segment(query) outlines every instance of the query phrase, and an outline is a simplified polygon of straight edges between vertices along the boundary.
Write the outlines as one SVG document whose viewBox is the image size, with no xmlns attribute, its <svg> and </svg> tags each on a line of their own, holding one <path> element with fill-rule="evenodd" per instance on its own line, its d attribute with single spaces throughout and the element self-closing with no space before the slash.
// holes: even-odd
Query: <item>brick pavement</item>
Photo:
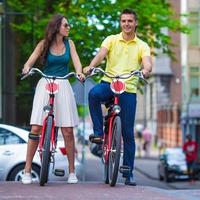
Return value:
<svg viewBox="0 0 200 200">
<path fill-rule="evenodd" d="M 92 182 L 80 183 L 73 185 L 66 184 L 66 182 L 50 182 L 47 186 L 41 187 L 36 183 L 29 185 L 24 185 L 18 182 L 0 182 L 0 200 L 14 200 L 25 199 L 23 200 L 35 199 L 60 200 L 64 199 L 71 200 L 103 200 L 150 200 L 195 200 L 199 200 L 200 194 L 200 190 L 178 190 L 180 191 L 172 190 L 165 190 L 152 187 L 144 186 L 137 186 L 135 187 L 119 184 L 115 187 L 111 187 L 108 185 L 102 183 Z"/>
</svg>

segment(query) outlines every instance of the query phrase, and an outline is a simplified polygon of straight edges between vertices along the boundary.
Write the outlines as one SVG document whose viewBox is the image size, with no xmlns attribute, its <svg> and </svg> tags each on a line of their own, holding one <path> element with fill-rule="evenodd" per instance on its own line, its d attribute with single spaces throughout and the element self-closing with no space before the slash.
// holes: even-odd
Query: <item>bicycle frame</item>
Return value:
<svg viewBox="0 0 200 200">
<path fill-rule="evenodd" d="M 49 87 L 49 106 L 44 106 L 44 111 L 45 109 L 45 107 L 46 107 L 47 107 L 48 113 L 48 114 L 43 121 L 43 123 L 41 135 L 39 145 L 39 150 L 41 160 L 42 158 L 42 153 L 44 142 L 45 135 L 45 131 L 47 126 L 47 120 L 49 116 L 52 116 L 53 120 L 52 126 L 51 129 L 51 143 L 50 147 L 51 157 L 53 156 L 54 158 L 54 154 L 51 154 L 56 152 L 56 144 L 57 136 L 55 132 L 55 127 L 54 110 L 54 101 L 55 97 L 54 90 L 54 79 L 53 82 L 49 82 L 47 83 Z M 52 159 L 53 163 L 53 170 L 54 168 L 54 159 Z"/>
<path fill-rule="evenodd" d="M 103 145 L 104 157 L 105 162 L 108 162 L 109 153 L 111 150 L 112 134 L 112 127 L 114 126 L 112 126 L 114 118 L 114 117 L 119 114 L 117 114 L 114 112 L 113 111 L 110 115 L 109 113 L 108 111 L 108 115 L 106 120 L 105 118 L 105 129 L 103 130 L 107 130 L 107 126 L 108 128 L 108 133 L 104 132 L 104 141 Z M 110 105 L 108 109 L 110 110 L 113 105 L 119 105 L 119 95 L 114 95 L 114 102 L 111 106 Z M 106 135 L 108 135 L 108 144 L 106 140 L 106 139 Z M 108 123 L 108 124 L 106 123 L 107 121 Z"/>
</svg>

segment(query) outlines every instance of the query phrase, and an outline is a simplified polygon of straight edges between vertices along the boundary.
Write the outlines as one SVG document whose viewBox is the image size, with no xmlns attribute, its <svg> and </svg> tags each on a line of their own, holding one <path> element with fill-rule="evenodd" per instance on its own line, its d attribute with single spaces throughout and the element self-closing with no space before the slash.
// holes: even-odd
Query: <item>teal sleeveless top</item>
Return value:
<svg viewBox="0 0 200 200">
<path fill-rule="evenodd" d="M 50 52 L 50 49 L 47 56 L 47 58 L 46 63 L 44 67 L 43 71 L 46 75 L 53 76 L 64 76 L 69 73 L 69 69 L 70 51 L 69 42 L 67 38 L 65 41 L 64 39 L 65 49 L 65 53 L 61 55 L 55 55 Z"/>
</svg>

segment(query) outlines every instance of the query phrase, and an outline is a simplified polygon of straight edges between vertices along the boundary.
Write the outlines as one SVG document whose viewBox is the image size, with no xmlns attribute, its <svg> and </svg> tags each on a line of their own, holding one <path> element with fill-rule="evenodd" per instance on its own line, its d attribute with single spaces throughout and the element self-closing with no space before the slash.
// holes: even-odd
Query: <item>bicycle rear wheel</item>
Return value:
<svg viewBox="0 0 200 200">
<path fill-rule="evenodd" d="M 118 174 L 119 168 L 120 159 L 121 149 L 121 120 L 119 116 L 116 116 L 113 122 L 112 133 L 111 151 L 109 153 L 109 173 L 108 171 L 109 176 L 109 180 L 110 186 L 115 186 L 117 181 Z"/>
<path fill-rule="evenodd" d="M 104 180 L 105 184 L 109 184 L 109 166 L 108 162 L 106 163 L 104 163 Z"/>
<path fill-rule="evenodd" d="M 49 116 L 47 119 L 45 132 L 44 137 L 44 143 L 42 149 L 41 163 L 40 178 L 40 186 L 44 186 L 45 182 L 46 184 L 48 180 L 49 167 L 50 163 L 50 154 L 51 156 L 50 150 L 51 134 L 52 130 L 53 118 L 52 116 Z"/>
</svg>

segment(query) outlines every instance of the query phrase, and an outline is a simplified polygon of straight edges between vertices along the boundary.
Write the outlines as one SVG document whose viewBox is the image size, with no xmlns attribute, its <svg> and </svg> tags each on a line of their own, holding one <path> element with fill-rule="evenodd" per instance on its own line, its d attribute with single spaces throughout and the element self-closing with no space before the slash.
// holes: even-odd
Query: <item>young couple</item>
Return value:
<svg viewBox="0 0 200 200">
<path fill-rule="evenodd" d="M 99 51 L 88 66 L 83 69 L 84 73 L 88 74 L 91 68 L 98 66 L 105 57 L 107 60 L 106 71 L 115 74 L 119 74 L 132 71 L 137 69 L 141 69 L 145 77 L 148 77 L 152 69 L 149 46 L 143 41 L 136 36 L 136 30 L 138 23 L 137 14 L 133 11 L 129 9 L 124 9 L 120 16 L 120 23 L 121 31 L 119 34 L 108 36 L 103 42 Z M 52 17 L 47 26 L 44 39 L 40 41 L 27 61 L 21 73 L 26 74 L 39 58 L 44 67 L 44 74 L 55 76 L 65 76 L 69 71 L 69 61 L 71 57 L 76 72 L 81 79 L 85 79 L 82 73 L 82 66 L 74 44 L 72 40 L 68 38 L 70 26 L 66 17 L 57 14 Z M 72 90 L 68 80 L 59 80 L 59 91 L 56 95 L 55 101 L 55 116 L 56 122 L 56 126 L 61 128 L 62 133 L 68 153 L 69 170 L 68 183 L 77 183 L 78 180 L 76 176 L 74 164 L 75 148 L 73 129 L 79 123 L 76 105 Z M 128 165 L 132 171 L 129 173 L 123 174 L 126 185 L 136 185 L 133 175 L 135 152 L 135 143 L 133 131 L 136 107 L 137 79 L 128 80 L 126 91 L 120 97 L 122 124 L 124 148 L 123 165 Z M 45 91 L 45 79 L 41 78 L 37 85 L 34 98 L 30 123 L 31 125 L 31 130 L 28 141 L 26 161 L 22 183 L 28 184 L 32 183 L 31 170 L 32 161 L 38 146 L 42 126 L 42 122 L 45 115 L 42 108 L 47 104 L 48 96 Z M 103 77 L 102 81 L 93 88 L 89 94 L 89 103 L 90 113 L 92 118 L 94 134 L 89 137 L 93 139 L 101 139 L 103 134 L 103 120 L 100 102 L 110 99 L 113 94 L 109 86 L 110 79 Z"/>
</svg>

